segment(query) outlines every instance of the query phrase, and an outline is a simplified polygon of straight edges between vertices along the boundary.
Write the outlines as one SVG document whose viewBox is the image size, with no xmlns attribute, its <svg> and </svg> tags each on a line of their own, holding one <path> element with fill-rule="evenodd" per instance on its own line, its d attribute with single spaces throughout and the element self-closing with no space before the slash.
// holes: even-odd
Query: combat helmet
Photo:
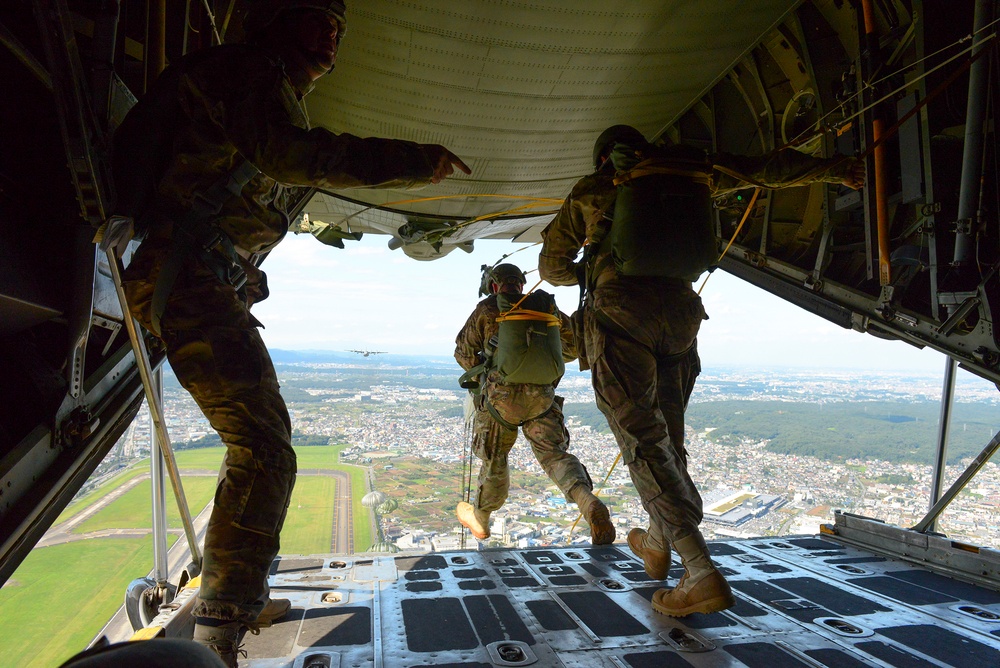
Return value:
<svg viewBox="0 0 1000 668">
<path fill-rule="evenodd" d="M 602 158 L 606 157 L 615 143 L 622 142 L 644 145 L 647 141 L 640 131 L 631 126 L 620 124 L 609 127 L 601 133 L 595 143 L 593 151 L 593 162 L 595 170 L 602 166 Z"/>
<path fill-rule="evenodd" d="M 336 19 L 338 23 L 338 43 L 346 31 L 346 9 L 345 0 L 257 0 L 248 6 L 243 18 L 243 33 L 245 42 L 253 41 L 257 37 L 266 29 L 284 12 L 296 9 L 313 9 L 324 12 Z"/>
<path fill-rule="evenodd" d="M 526 282 L 526 277 L 523 271 L 515 265 L 508 263 L 503 263 L 491 267 L 488 265 L 483 265 L 483 275 L 480 288 L 480 294 L 496 294 L 493 285 L 501 286 L 508 284 L 516 284 L 522 287 Z"/>
</svg>

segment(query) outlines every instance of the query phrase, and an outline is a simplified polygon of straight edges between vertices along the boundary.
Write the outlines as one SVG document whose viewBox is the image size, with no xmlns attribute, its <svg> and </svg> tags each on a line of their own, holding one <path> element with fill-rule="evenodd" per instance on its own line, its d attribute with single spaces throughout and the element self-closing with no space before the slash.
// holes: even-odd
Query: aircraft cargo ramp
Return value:
<svg viewBox="0 0 1000 668">
<path fill-rule="evenodd" d="M 732 584 L 738 605 L 726 612 L 673 619 L 653 612 L 648 603 L 654 591 L 665 584 L 651 580 L 626 546 L 469 550 L 411 555 L 285 556 L 275 561 L 271 575 L 272 596 L 290 598 L 294 607 L 287 618 L 247 638 L 242 666 L 312 668 L 444 666 L 486 668 L 493 666 L 612 667 L 624 668 L 746 666 L 751 668 L 892 666 L 907 668 L 941 666 L 1000 666 L 1000 592 L 983 585 L 996 582 L 1000 553 L 847 515 L 839 515 L 830 535 L 756 538 L 709 543 L 713 558 Z M 893 555 L 855 546 L 860 542 L 892 544 L 904 554 Z M 174 612 L 156 620 L 176 632 L 180 621 Z M 667 582 L 671 586 L 682 571 L 676 562 Z"/>
</svg>

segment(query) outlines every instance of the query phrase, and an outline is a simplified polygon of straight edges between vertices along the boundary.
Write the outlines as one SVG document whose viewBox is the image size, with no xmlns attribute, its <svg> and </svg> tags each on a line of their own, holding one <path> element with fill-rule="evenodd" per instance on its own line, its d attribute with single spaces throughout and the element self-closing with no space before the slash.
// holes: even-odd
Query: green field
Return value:
<svg viewBox="0 0 1000 668">
<path fill-rule="evenodd" d="M 333 478 L 317 476 L 298 476 L 285 522 L 280 537 L 282 554 L 310 554 L 330 552 L 332 537 L 332 528 L 336 482 Z"/>
<path fill-rule="evenodd" d="M 148 529 L 152 526 L 151 495 L 151 484 L 148 479 L 139 483 L 73 529 L 73 533 L 84 533 L 112 528 L 119 529 Z M 190 476 L 182 479 L 184 492 L 192 517 L 196 516 L 212 499 L 216 485 L 216 476 Z M 182 526 L 172 487 L 168 483 L 165 490 L 168 527 L 177 528 Z"/>
<path fill-rule="evenodd" d="M 152 566 L 152 538 L 108 538 L 75 541 L 32 551 L 0 592 L 0 628 L 5 629 L 0 639 L 0 665 L 32 667 L 55 666 L 85 647 L 121 605 L 125 589 L 130 580 L 147 575 Z M 329 553 L 337 482 L 329 476 L 299 475 L 282 535 L 281 553 L 294 554 Z M 367 491 L 365 468 L 337 463 L 342 446 L 314 446 L 297 448 L 300 470 L 344 471 L 350 475 L 353 489 L 354 537 L 356 551 L 366 550 L 373 542 L 368 510 L 361 505 L 361 499 Z M 144 480 L 73 529 L 76 534 L 107 529 L 148 529 L 151 525 L 150 480 Z M 194 517 L 211 501 L 216 485 L 216 475 L 224 454 L 223 447 L 177 452 L 178 467 L 187 470 L 204 470 L 212 475 L 183 477 L 184 491 Z M 134 478 L 148 471 L 148 460 L 137 464 L 67 508 L 58 521 L 66 521 Z M 166 486 L 168 525 L 173 528 L 181 526 L 170 483 Z M 167 537 L 171 545 L 177 538 L 172 535 Z"/>
<path fill-rule="evenodd" d="M 296 467 L 300 470 L 314 469 L 325 470 L 340 470 L 357 469 L 358 467 L 343 465 L 338 463 L 339 453 L 346 445 L 336 446 L 310 446 L 294 447 L 298 462 Z M 210 447 L 176 452 L 176 458 L 179 469 L 200 469 L 212 471 L 218 471 L 222 462 L 225 451 L 224 447 Z"/>
<path fill-rule="evenodd" d="M 97 540 L 85 540 L 33 550 L 0 592 L 0 653 L 2 665 L 22 668 L 55 666 L 86 647 L 103 625 L 121 607 L 126 587 L 131 580 L 147 575 L 152 565 L 152 538 L 132 539 L 105 538 Z M 167 538 L 171 544 L 176 539 L 171 536 Z"/>
<path fill-rule="evenodd" d="M 69 519 L 95 503 L 116 489 L 122 484 L 149 471 L 148 459 L 140 463 L 132 465 L 122 473 L 107 482 L 85 496 L 71 502 L 55 520 L 53 526 Z"/>
</svg>

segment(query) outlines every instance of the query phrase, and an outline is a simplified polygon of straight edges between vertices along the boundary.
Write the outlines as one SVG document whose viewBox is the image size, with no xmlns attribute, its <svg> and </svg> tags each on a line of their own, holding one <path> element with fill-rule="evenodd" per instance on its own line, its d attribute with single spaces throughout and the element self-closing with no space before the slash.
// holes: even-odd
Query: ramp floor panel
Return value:
<svg viewBox="0 0 1000 668">
<path fill-rule="evenodd" d="M 373 668 L 433 666 L 477 667 L 502 666 L 673 668 L 808 666 L 812 668 L 1000 666 L 1000 592 L 820 537 L 742 539 L 709 543 L 714 561 L 731 582 L 738 603 L 728 611 L 677 619 L 654 613 L 649 602 L 657 588 L 674 586 L 682 570 L 675 565 L 664 583 L 648 579 L 639 560 L 624 546 L 483 550 L 395 556 L 292 555 L 276 561 L 269 581 L 276 594 L 293 600 L 292 615 L 246 640 L 244 668 L 303 668 L 310 666 Z"/>
</svg>

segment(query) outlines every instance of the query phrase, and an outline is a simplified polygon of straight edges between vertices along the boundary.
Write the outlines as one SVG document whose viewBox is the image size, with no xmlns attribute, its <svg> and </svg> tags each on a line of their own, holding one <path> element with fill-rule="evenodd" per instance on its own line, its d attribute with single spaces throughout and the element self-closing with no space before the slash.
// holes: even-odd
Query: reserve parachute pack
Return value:
<svg viewBox="0 0 1000 668">
<path fill-rule="evenodd" d="M 719 259 L 719 242 L 715 232 L 710 183 L 712 166 L 702 149 L 687 146 L 655 147 L 651 145 L 635 146 L 620 142 L 615 144 L 610 156 L 616 173 L 617 192 L 612 223 L 608 237 L 613 262 L 619 275 L 668 277 L 694 281 L 704 272 L 715 266 Z"/>
<path fill-rule="evenodd" d="M 503 383 L 549 385 L 561 378 L 565 370 L 560 331 L 560 319 L 554 298 L 551 294 L 538 290 L 526 295 L 499 293 L 496 297 L 501 313 L 497 319 L 499 326 L 496 346 L 491 355 L 492 361 L 488 370 L 497 370 Z"/>
</svg>

